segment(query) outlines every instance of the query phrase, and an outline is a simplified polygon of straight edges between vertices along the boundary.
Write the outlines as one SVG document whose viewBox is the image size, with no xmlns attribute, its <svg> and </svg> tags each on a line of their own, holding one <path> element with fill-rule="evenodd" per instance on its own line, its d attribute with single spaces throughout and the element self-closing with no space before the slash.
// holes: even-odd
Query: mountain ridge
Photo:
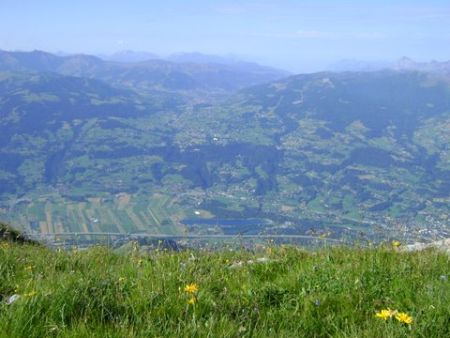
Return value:
<svg viewBox="0 0 450 338">
<path fill-rule="evenodd" d="M 342 72 L 347 71 L 356 71 L 371 72 L 392 69 L 390 70 L 405 71 L 418 71 L 430 73 L 437 75 L 443 76 L 448 78 L 450 75 L 450 60 L 444 61 L 438 61 L 434 60 L 427 62 L 418 62 L 407 56 L 404 56 L 395 61 L 370 61 L 346 59 L 336 62 L 328 67 L 330 71 Z"/>
<path fill-rule="evenodd" d="M 141 61 L 133 63 L 125 63 L 106 61 L 94 56 L 81 54 L 66 56 L 58 56 L 41 51 L 25 52 L 12 52 L 0 51 L 0 71 L 49 71 L 71 76 L 94 78 L 118 85 L 129 85 L 133 87 L 141 87 L 145 89 L 154 88 L 162 84 L 162 88 L 169 90 L 210 88 L 225 91 L 239 89 L 248 86 L 273 80 L 285 76 L 287 72 L 251 63 L 221 64 L 182 63 L 159 59 Z"/>
</svg>

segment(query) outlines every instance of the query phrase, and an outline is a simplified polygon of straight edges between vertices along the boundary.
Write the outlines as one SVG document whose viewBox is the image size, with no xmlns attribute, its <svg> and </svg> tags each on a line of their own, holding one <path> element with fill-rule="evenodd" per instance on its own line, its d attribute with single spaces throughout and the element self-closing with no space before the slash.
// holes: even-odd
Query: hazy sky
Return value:
<svg viewBox="0 0 450 338">
<path fill-rule="evenodd" d="M 426 0 L 391 1 L 381 0 L 324 1 L 278 0 L 265 1 L 205 0 L 120 0 L 78 0 L 74 1 L 54 0 L 0 0 L 0 49 L 13 50 L 26 50 L 39 49 L 53 52 L 57 51 L 100 54 L 127 49 L 165 54 L 184 51 L 196 51 L 215 54 L 233 54 L 264 63 L 295 71 L 309 71 L 321 69 L 340 59 L 393 60 L 405 55 L 418 60 L 450 60 L 450 1 Z"/>
</svg>

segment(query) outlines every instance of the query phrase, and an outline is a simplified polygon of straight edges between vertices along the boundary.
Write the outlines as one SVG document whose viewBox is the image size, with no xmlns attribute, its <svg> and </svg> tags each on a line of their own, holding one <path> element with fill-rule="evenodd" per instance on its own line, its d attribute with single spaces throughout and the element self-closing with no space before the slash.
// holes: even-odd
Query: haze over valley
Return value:
<svg viewBox="0 0 450 338">
<path fill-rule="evenodd" d="M 41 51 L 25 52 L 1 51 L 0 56 L 1 119 L 0 124 L 0 177 L 1 217 L 32 233 L 128 233 L 226 235 L 250 234 L 300 235 L 332 233 L 335 238 L 363 236 L 380 239 L 398 233 L 410 238 L 433 238 L 447 236 L 450 181 L 450 112 L 449 63 L 418 63 L 404 59 L 393 67 L 370 71 L 332 72 L 293 75 L 285 71 L 248 62 L 228 61 L 200 54 L 179 55 L 178 60 L 108 61 L 89 55 L 58 56 Z"/>
</svg>

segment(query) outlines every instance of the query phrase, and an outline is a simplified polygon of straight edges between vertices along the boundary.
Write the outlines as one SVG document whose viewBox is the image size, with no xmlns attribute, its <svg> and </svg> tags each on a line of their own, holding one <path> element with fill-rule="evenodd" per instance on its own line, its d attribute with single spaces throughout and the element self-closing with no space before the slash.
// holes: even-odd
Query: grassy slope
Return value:
<svg viewBox="0 0 450 338">
<path fill-rule="evenodd" d="M 0 249 L 0 337 L 246 337 L 450 337 L 450 282 L 444 277 L 450 273 L 449 256 L 435 251 L 402 253 L 390 248 L 361 249 L 331 248 L 309 253 L 293 248 L 266 248 L 256 252 L 216 252 L 186 251 L 180 253 L 157 251 L 148 256 L 138 256 L 138 250 L 125 255 L 119 255 L 103 248 L 93 248 L 85 251 L 59 252 L 37 246 L 2 243 Z M 394 319 L 384 321 L 374 317 L 375 312 L 388 307 L 409 313 L 415 318 L 412 325 L 401 324 Z M 188 305 L 189 295 L 182 290 L 188 283 L 197 283 L 199 288 L 196 305 Z M 259 257 L 267 257 L 270 261 L 251 264 L 246 263 L 236 268 L 230 268 L 235 262 L 253 260 Z M 12 304 L 6 305 L 6 297 L 16 293 L 22 296 Z"/>
</svg>

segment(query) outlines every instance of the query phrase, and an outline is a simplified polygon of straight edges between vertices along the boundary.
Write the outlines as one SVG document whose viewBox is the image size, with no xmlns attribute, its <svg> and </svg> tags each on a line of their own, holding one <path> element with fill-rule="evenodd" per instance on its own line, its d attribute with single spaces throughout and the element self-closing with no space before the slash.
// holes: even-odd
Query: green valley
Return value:
<svg viewBox="0 0 450 338">
<path fill-rule="evenodd" d="M 410 239 L 444 237 L 448 234 L 450 177 L 450 88 L 448 80 L 432 74 L 413 71 L 395 71 L 324 73 L 289 76 L 272 70 L 256 80 L 252 69 L 232 69 L 247 83 L 230 88 L 220 82 L 203 82 L 201 88 L 191 81 L 185 82 L 171 67 L 195 80 L 213 67 L 163 63 L 120 65 L 83 56 L 75 58 L 2 52 L 0 84 L 0 218 L 22 226 L 23 230 L 40 233 L 91 232 L 170 234 L 190 233 L 203 234 L 303 234 L 331 232 L 334 238 L 364 236 L 378 238 L 400 235 Z M 155 83 L 142 83 L 139 76 L 143 76 L 142 68 L 165 73 L 164 77 L 147 76 Z M 239 226 L 239 220 L 258 219 L 261 227 Z M 231 219 L 236 225 L 225 225 Z"/>
</svg>

